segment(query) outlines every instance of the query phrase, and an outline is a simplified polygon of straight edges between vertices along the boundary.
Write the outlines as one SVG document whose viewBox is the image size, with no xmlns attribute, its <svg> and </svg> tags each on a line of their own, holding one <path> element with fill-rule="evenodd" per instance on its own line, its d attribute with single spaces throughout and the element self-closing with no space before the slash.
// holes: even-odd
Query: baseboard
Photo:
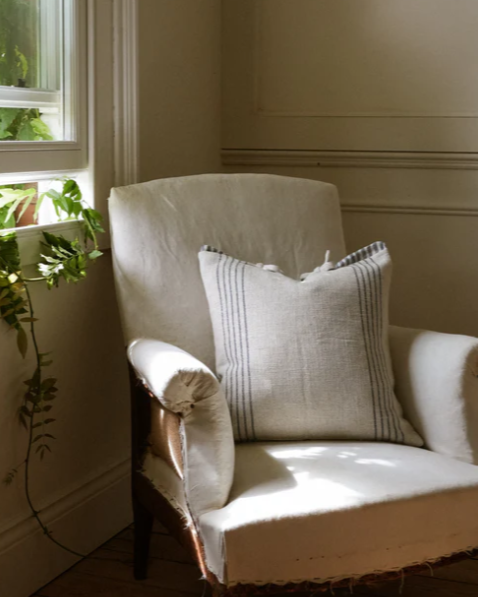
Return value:
<svg viewBox="0 0 478 597">
<path fill-rule="evenodd" d="M 118 463 L 59 500 L 42 510 L 42 518 L 57 539 L 80 553 L 88 554 L 128 525 L 132 519 L 130 496 L 130 469 L 129 460 Z M 28 597 L 74 564 L 78 559 L 50 542 L 38 528 L 34 520 L 30 518 L 18 522 L 0 534 L 0 595 L 11 597 Z"/>
</svg>

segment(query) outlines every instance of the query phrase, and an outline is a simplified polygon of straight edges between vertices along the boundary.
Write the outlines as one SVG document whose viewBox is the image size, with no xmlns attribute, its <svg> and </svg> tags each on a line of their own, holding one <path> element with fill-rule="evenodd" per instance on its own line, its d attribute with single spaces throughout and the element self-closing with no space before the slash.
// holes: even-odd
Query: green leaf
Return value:
<svg viewBox="0 0 478 597">
<path fill-rule="evenodd" d="M 48 233 L 44 233 L 46 244 L 49 250 L 49 254 L 42 254 L 38 269 L 41 275 L 46 279 L 48 287 L 58 286 L 61 277 L 67 282 L 78 282 L 86 276 L 86 269 L 88 261 L 85 251 L 77 239 L 70 241 L 61 236 L 57 237 Z"/>
<path fill-rule="evenodd" d="M 32 201 L 35 195 L 34 194 L 29 196 L 24 200 L 24 202 L 23 206 L 17 218 L 17 222 L 19 222 L 25 213 Z"/>
<path fill-rule="evenodd" d="M 26 78 L 29 69 L 28 64 L 28 62 L 25 56 L 18 48 L 18 46 L 15 46 L 15 53 L 17 60 L 17 66 L 20 67 L 21 71 L 21 78 L 24 79 Z"/>
<path fill-rule="evenodd" d="M 9 220 L 14 214 L 20 205 L 23 199 L 24 198 L 20 197 L 18 199 L 11 204 L 9 208 L 5 217 L 6 220 Z"/>
<path fill-rule="evenodd" d="M 39 196 L 36 203 L 33 218 L 36 223 L 37 222 L 40 209 L 43 203 L 46 194 L 42 192 Z"/>
<path fill-rule="evenodd" d="M 7 486 L 11 484 L 13 481 L 18 472 L 19 471 L 15 468 L 12 468 L 6 475 L 3 480 L 3 484 Z"/>
<path fill-rule="evenodd" d="M 19 109 L 5 108 L 0 108 L 0 139 L 8 138 L 14 136 L 8 129 L 11 125 L 19 113 Z"/>
<path fill-rule="evenodd" d="M 16 201 L 20 198 L 24 198 L 24 191 L 18 189 L 10 188 L 2 188 L 0 191 L 0 207 L 5 207 Z"/>
<path fill-rule="evenodd" d="M 28 425 L 23 412 L 19 412 L 19 419 L 22 426 L 27 430 L 28 430 Z"/>
<path fill-rule="evenodd" d="M 41 382 L 41 389 L 45 391 L 49 390 L 51 388 L 56 384 L 57 380 L 56 378 L 50 377 L 52 378 L 47 378 Z"/>
<path fill-rule="evenodd" d="M 31 402 L 35 404 L 38 403 L 39 399 L 39 397 L 35 394 L 29 393 L 31 392 L 27 392 L 24 397 L 27 402 Z"/>
<path fill-rule="evenodd" d="M 28 339 L 25 331 L 23 327 L 20 326 L 17 331 L 17 345 L 20 352 L 23 358 L 26 356 L 28 348 Z"/>
<path fill-rule="evenodd" d="M 88 256 L 90 260 L 94 260 L 102 256 L 103 254 L 101 251 L 97 250 L 92 250 L 88 255 Z"/>
<path fill-rule="evenodd" d="M 37 140 L 35 131 L 31 124 L 31 120 L 27 117 L 28 118 L 23 118 L 19 126 L 18 131 L 16 136 L 17 140 L 22 141 L 26 141 Z"/>
<path fill-rule="evenodd" d="M 50 141 L 54 139 L 51 133 L 51 131 L 47 124 L 40 118 L 33 118 L 30 122 L 35 138 L 35 140 L 39 140 Z"/>
<path fill-rule="evenodd" d="M 61 196 L 61 194 L 57 191 L 54 189 L 50 189 L 49 191 L 45 193 L 45 195 L 52 199 L 58 200 Z"/>
<path fill-rule="evenodd" d="M 82 216 L 85 223 L 85 237 L 93 241 L 95 240 L 95 233 L 103 233 L 104 231 L 101 225 L 102 218 L 101 214 L 97 211 L 91 208 L 85 208 L 82 212 Z"/>
<path fill-rule="evenodd" d="M 43 449 L 40 455 L 40 457 L 43 461 L 43 459 L 45 452 L 46 451 L 47 451 L 51 453 L 51 449 L 48 445 L 44 444 L 42 447 Z"/>
<path fill-rule="evenodd" d="M 20 407 L 20 412 L 24 415 L 31 418 L 32 414 L 27 407 L 23 405 L 23 406 Z"/>
<path fill-rule="evenodd" d="M 69 195 L 76 201 L 80 202 L 82 199 L 82 194 L 80 189 L 77 183 L 74 179 L 65 179 L 63 187 L 63 195 Z"/>
<path fill-rule="evenodd" d="M 0 268 L 11 274 L 20 270 L 20 257 L 16 235 L 15 233 L 7 233 L 9 234 L 0 235 Z"/>
</svg>

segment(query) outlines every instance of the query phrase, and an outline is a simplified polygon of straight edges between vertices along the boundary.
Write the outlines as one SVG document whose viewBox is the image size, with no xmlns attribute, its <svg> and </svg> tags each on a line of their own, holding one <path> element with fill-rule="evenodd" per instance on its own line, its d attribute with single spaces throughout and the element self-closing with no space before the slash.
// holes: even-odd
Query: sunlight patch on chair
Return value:
<svg viewBox="0 0 478 597">
<path fill-rule="evenodd" d="M 367 458 L 361 458 L 354 461 L 358 464 L 374 464 L 382 466 L 391 467 L 396 467 L 396 464 L 388 460 L 379 459 L 373 458 L 365 459 Z"/>
<path fill-rule="evenodd" d="M 270 454 L 274 457 L 278 459 L 299 458 L 312 458 L 317 456 L 321 454 L 329 449 L 328 447 L 321 447 L 316 446 L 312 447 L 298 447 L 287 449 L 271 450 Z"/>
<path fill-rule="evenodd" d="M 351 489 L 343 484 L 326 479 L 311 478 L 308 470 L 292 474 L 297 483 L 296 487 L 274 492 L 240 497 L 235 500 L 231 509 L 225 508 L 224 512 L 227 516 L 227 528 L 232 528 L 260 520 L 264 521 L 273 519 L 286 513 L 288 517 L 301 516 L 308 512 L 328 512 L 356 506 L 362 502 L 363 494 Z"/>
</svg>

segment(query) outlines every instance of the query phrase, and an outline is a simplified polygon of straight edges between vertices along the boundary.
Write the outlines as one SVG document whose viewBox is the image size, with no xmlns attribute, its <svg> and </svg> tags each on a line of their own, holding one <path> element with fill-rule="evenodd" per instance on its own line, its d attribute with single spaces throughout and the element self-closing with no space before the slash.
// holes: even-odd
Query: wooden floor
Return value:
<svg viewBox="0 0 478 597">
<path fill-rule="evenodd" d="M 131 527 L 124 530 L 91 555 L 35 594 L 35 597 L 186 597 L 209 595 L 205 590 L 204 582 L 200 580 L 200 573 L 183 549 L 167 532 L 161 525 L 156 524 L 151 544 L 151 556 L 148 579 L 140 582 L 134 580 L 132 571 L 133 551 L 133 531 Z M 432 577 L 429 573 L 405 578 L 403 582 L 396 582 L 366 587 L 354 587 L 353 595 L 380 597 L 400 596 L 405 597 L 478 597 L 478 559 L 472 559 L 434 570 Z M 322 593 L 323 597 L 349 594 L 349 591 L 334 591 L 334 593 Z"/>
</svg>

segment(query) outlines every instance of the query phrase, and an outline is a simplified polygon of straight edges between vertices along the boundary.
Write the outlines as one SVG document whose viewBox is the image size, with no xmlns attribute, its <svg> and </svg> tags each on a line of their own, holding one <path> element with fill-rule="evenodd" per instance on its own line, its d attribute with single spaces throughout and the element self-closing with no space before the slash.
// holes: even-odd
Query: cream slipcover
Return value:
<svg viewBox="0 0 478 597">
<path fill-rule="evenodd" d="M 478 465 L 478 339 L 462 335 L 445 334 L 436 332 L 390 326 L 390 345 L 393 365 L 396 381 L 396 390 L 408 419 L 423 438 L 428 449 L 473 464 Z"/>
<path fill-rule="evenodd" d="M 476 412 L 478 385 L 476 374 L 478 347 L 476 339 L 417 331 L 392 329 L 391 349 L 398 399 L 429 448 L 448 456 L 421 449 L 378 443 L 323 442 L 232 445 L 229 419 L 223 416 L 225 400 L 219 391 L 210 402 L 210 412 L 218 412 L 220 421 L 203 416 L 188 420 L 192 411 L 184 412 L 182 426 L 188 452 L 195 455 L 194 460 L 185 456 L 184 482 L 165 463 L 150 453 L 144 463 L 144 474 L 188 520 L 195 519 L 205 546 L 208 565 L 226 584 L 335 579 L 398 568 L 417 561 L 427 561 L 478 545 L 478 530 L 473 522 L 478 501 L 478 468 L 449 457 L 478 463 Z M 207 242 L 252 262 L 278 263 L 287 276 L 296 277 L 320 264 L 328 248 L 336 261 L 345 255 L 337 192 L 333 186 L 317 182 L 267 175 L 206 175 L 156 181 L 112 190 L 110 207 L 115 277 L 126 342 L 136 370 L 167 409 L 176 401 L 169 393 L 184 373 L 171 344 L 192 354 L 180 356 L 196 370 L 204 368 L 208 377 L 214 369 L 211 325 L 197 261 L 197 249 Z M 191 463 L 206 462 L 202 479 Z M 235 472 L 230 495 L 231 477 L 224 473 L 228 465 Z M 220 458 L 210 456 L 217 446 L 222 446 Z M 207 401 L 212 395 L 196 396 Z"/>
<path fill-rule="evenodd" d="M 182 450 L 184 469 L 189 472 L 184 479 L 185 493 L 188 497 L 191 508 L 196 516 L 206 511 L 223 506 L 228 497 L 234 471 L 234 445 L 232 428 L 228 407 L 218 380 L 208 368 L 188 353 L 174 346 L 155 340 L 142 339 L 131 343 L 128 348 L 128 359 L 145 385 L 160 400 L 164 407 L 182 416 L 183 426 Z M 175 487 L 168 492 L 172 496 L 176 497 L 179 505 L 185 504 L 183 492 L 177 490 L 176 477 L 171 480 L 169 475 L 164 487 L 166 491 L 172 482 Z M 153 476 L 160 479 L 161 474 Z M 204 479 L 209 480 L 206 485 Z"/>
<path fill-rule="evenodd" d="M 205 546 L 208 566 L 224 584 L 251 583 L 257 584 L 299 582 L 305 579 L 319 583 L 405 567 L 473 547 L 478 544 L 478 521 L 474 514 L 478 501 L 478 467 L 456 461 L 419 448 L 384 443 L 324 442 L 257 443 L 237 445 L 235 477 L 229 501 L 224 508 L 204 514 L 198 521 Z"/>
</svg>

